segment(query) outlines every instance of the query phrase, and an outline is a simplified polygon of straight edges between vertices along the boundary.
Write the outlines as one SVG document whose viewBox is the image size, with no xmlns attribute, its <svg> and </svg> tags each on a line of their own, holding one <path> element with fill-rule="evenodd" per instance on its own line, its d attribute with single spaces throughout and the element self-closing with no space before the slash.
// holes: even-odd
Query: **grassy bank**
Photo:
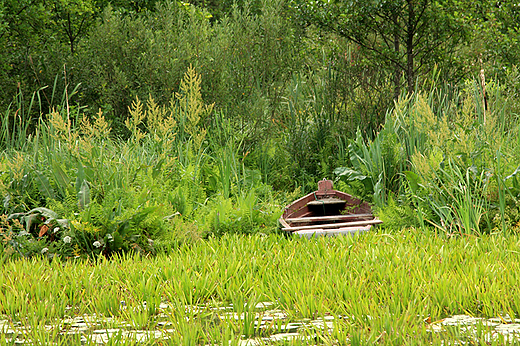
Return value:
<svg viewBox="0 0 520 346">
<path fill-rule="evenodd" d="M 236 343 L 241 339 L 265 336 L 282 332 L 286 324 L 331 317 L 330 329 L 300 328 L 299 334 L 312 339 L 291 342 L 313 344 L 363 344 L 377 342 L 381 344 L 436 344 L 442 339 L 464 339 L 458 331 L 431 332 L 431 323 L 452 315 L 465 314 L 482 317 L 509 317 L 513 320 L 520 316 L 520 297 L 518 285 L 520 272 L 520 238 L 516 235 L 484 235 L 480 237 L 448 237 L 419 230 L 406 230 L 389 233 L 379 230 L 362 236 L 312 240 L 286 239 L 280 236 L 250 236 L 228 235 L 218 240 L 205 240 L 153 258 L 123 257 L 112 260 L 65 262 L 40 258 L 28 260 L 5 261 L 0 279 L 0 307 L 8 326 L 25 326 L 26 333 L 23 337 L 34 342 L 70 342 L 59 333 L 71 329 L 62 320 L 82 316 L 113 318 L 99 324 L 104 328 L 111 328 L 120 321 L 133 321 L 121 329 L 156 330 L 165 324 L 169 325 L 165 344 L 225 344 L 230 340 Z M 255 324 L 259 302 L 268 302 L 272 310 L 260 314 L 284 317 L 268 319 L 271 324 Z M 8 341 L 3 333 L 3 344 Z"/>
</svg>

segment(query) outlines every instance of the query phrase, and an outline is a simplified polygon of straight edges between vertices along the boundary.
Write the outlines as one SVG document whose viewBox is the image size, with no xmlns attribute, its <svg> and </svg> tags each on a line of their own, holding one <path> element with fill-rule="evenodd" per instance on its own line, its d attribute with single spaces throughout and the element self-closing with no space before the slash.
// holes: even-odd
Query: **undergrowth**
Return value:
<svg viewBox="0 0 520 346">
<path fill-rule="evenodd" d="M 488 81 L 486 99 L 478 82 L 468 81 L 462 89 L 446 90 L 434 85 L 428 93 L 420 92 L 399 99 L 392 110 L 388 112 L 384 127 L 373 140 L 366 140 L 359 134 L 349 147 L 351 166 L 337 168 L 335 172 L 338 178 L 351 187 L 357 187 L 359 195 L 372 196 L 382 219 L 387 225 L 434 227 L 448 234 L 475 234 L 517 231 L 520 220 L 517 210 L 520 199 L 519 133 L 520 127 L 518 121 L 511 112 L 510 104 L 515 102 L 515 96 L 508 94 L 507 88 Z"/>
<path fill-rule="evenodd" d="M 93 119 L 79 116 L 72 119 L 69 106 L 58 108 L 40 120 L 35 136 L 29 139 L 24 150 L 7 150 L 0 158 L 0 192 L 3 202 L 0 207 L 2 236 L 5 249 L 10 254 L 21 256 L 40 254 L 51 257 L 57 255 L 68 257 L 110 255 L 123 251 L 135 251 L 145 254 L 151 254 L 200 238 L 232 232 L 248 233 L 271 232 L 275 229 L 279 206 L 275 204 L 271 188 L 263 183 L 259 171 L 245 167 L 242 143 L 234 141 L 234 135 L 221 116 L 216 116 L 212 105 L 204 104 L 201 94 L 201 78 L 191 66 L 186 73 L 178 92 L 174 93 L 168 105 L 158 105 L 151 96 L 144 104 L 137 97 L 129 111 L 130 117 L 124 122 L 131 136 L 125 141 L 111 138 L 111 127 L 100 110 Z"/>
</svg>

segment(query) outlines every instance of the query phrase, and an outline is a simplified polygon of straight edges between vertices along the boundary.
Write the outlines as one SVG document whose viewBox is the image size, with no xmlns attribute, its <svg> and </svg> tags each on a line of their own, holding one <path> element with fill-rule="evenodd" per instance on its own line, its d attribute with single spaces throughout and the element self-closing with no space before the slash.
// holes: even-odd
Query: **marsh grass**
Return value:
<svg viewBox="0 0 520 346">
<path fill-rule="evenodd" d="M 27 108 L 23 103 L 23 95 L 20 91 L 8 108 L 0 115 L 1 124 L 0 129 L 0 143 L 2 150 L 11 147 L 22 148 L 28 133 L 30 123 L 29 114 L 34 104 L 35 99 L 34 94 Z"/>
<path fill-rule="evenodd" d="M 460 89 L 433 84 L 428 92 L 417 92 L 399 99 L 392 110 L 388 112 L 384 126 L 373 140 L 364 137 L 359 133 L 349 146 L 350 165 L 335 169 L 335 175 L 361 196 L 370 196 L 380 212 L 381 218 L 389 224 L 400 224 L 394 217 L 404 210 L 414 214 L 414 218 L 403 217 L 400 226 L 431 225 L 449 234 L 456 233 L 479 234 L 483 232 L 496 232 L 514 228 L 520 219 L 514 211 L 520 197 L 513 178 L 516 174 L 518 157 L 518 127 L 513 114 L 509 114 L 511 100 L 502 86 L 493 82 L 487 83 L 488 93 L 487 106 L 483 108 L 484 100 L 480 84 L 469 79 Z"/>
<path fill-rule="evenodd" d="M 21 147 L 12 146 L 0 155 L 0 213 L 7 216 L 0 224 L 5 247 L 10 255 L 29 256 L 46 252 L 48 257 L 57 254 L 66 257 L 108 255 L 113 252 L 132 251 L 151 254 L 159 249 L 166 250 L 183 242 L 211 234 L 221 234 L 236 229 L 250 233 L 275 227 L 274 217 L 262 218 L 264 212 L 273 216 L 275 207 L 262 207 L 271 202 L 260 198 L 268 195 L 270 187 L 262 183 L 259 170 L 246 167 L 243 144 L 223 113 L 213 113 L 213 105 L 204 103 L 201 92 L 201 77 L 190 65 L 178 90 L 167 105 L 160 105 L 150 96 L 145 103 L 136 97 L 129 110 L 129 118 L 124 122 L 130 137 L 125 141 L 112 137 L 111 125 L 101 110 L 91 118 L 81 115 L 80 107 L 69 105 L 68 98 L 64 104 L 40 119 L 34 135 Z M 220 211 L 212 216 L 209 206 L 220 206 Z"/>
<path fill-rule="evenodd" d="M 285 238 L 273 235 L 267 237 L 230 235 L 198 242 L 164 255 L 148 258 L 129 256 L 114 257 L 110 260 L 59 262 L 41 259 L 6 261 L 0 277 L 3 289 L 0 299 L 0 313 L 12 323 L 19 321 L 32 328 L 31 339 L 51 342 L 59 337 L 55 331 L 46 331 L 40 323 L 55 324 L 61 319 L 84 314 L 116 318 L 102 328 L 108 328 L 124 320 L 144 330 L 155 331 L 159 320 L 171 322 L 170 340 L 166 344 L 205 344 L 210 341 L 216 344 L 240 340 L 244 336 L 259 337 L 280 330 L 280 322 L 274 322 L 269 329 L 259 329 L 255 307 L 259 302 L 272 301 L 275 308 L 286 313 L 286 323 L 329 316 L 335 316 L 332 330 L 310 327 L 300 333 L 315 337 L 312 342 L 325 345 L 341 340 L 348 344 L 377 342 L 385 345 L 434 343 L 442 339 L 461 340 L 462 336 L 456 331 L 437 334 L 426 331 L 427 321 L 437 321 L 452 315 L 465 314 L 481 317 L 509 316 L 513 319 L 520 316 L 518 281 L 520 257 L 520 240 L 518 236 L 501 234 L 449 238 L 443 233 L 424 232 L 419 229 L 385 233 L 379 231 L 355 237 L 306 240 Z M 211 308 L 229 307 L 236 318 Z"/>
</svg>

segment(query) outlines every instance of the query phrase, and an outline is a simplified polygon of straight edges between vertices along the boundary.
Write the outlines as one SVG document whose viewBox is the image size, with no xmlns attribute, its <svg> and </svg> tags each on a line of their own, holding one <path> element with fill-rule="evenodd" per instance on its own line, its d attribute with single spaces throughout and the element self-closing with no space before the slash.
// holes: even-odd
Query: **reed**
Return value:
<svg viewBox="0 0 520 346">
<path fill-rule="evenodd" d="M 266 336 L 282 331 L 280 325 L 334 315 L 333 328 L 329 331 L 309 326 L 300 335 L 313 335 L 315 343 L 326 345 L 336 340 L 366 343 L 377 341 L 385 345 L 433 342 L 440 339 L 463 340 L 463 336 L 455 333 L 432 334 L 426 331 L 425 320 L 436 321 L 455 314 L 468 314 L 481 317 L 520 316 L 517 284 L 520 259 L 520 239 L 514 235 L 499 234 L 452 238 L 418 229 L 385 233 L 381 230 L 363 236 L 316 240 L 285 239 L 278 236 L 225 236 L 219 240 L 213 239 L 182 247 L 166 256 L 148 257 L 122 256 L 107 260 L 67 262 L 49 261 L 45 258 L 5 262 L 0 279 L 4 288 L 0 301 L 0 313 L 13 324 L 18 321 L 31 326 L 30 339 L 54 342 L 60 338 L 56 328 L 49 332 L 43 325 L 56 325 L 68 316 L 91 315 L 113 317 L 113 321 L 102 322 L 105 329 L 118 326 L 126 321 L 143 330 L 157 331 L 159 321 L 170 322 L 172 343 L 195 344 L 212 341 L 218 343 L 240 340 L 245 335 L 253 337 Z M 258 302 L 267 302 L 287 316 L 283 323 L 275 322 L 267 329 L 260 329 L 257 316 L 262 315 L 255 307 Z"/>
<path fill-rule="evenodd" d="M 36 92 L 32 97 L 28 105 L 25 105 L 24 98 L 21 90 L 16 96 L 13 101 L 0 116 L 1 123 L 0 130 L 0 149 L 4 150 L 8 148 L 23 148 L 26 139 L 29 133 L 30 123 L 30 115 L 34 104 Z"/>
<path fill-rule="evenodd" d="M 512 178 L 517 167 L 518 152 L 517 127 L 507 112 L 509 102 L 503 94 L 503 88 L 490 81 L 488 87 L 487 108 L 483 108 L 484 102 L 482 91 L 479 82 L 469 80 L 462 88 L 458 89 L 432 84 L 429 91 L 401 97 L 396 103 L 394 109 L 388 113 L 384 127 L 373 140 L 366 140 L 359 133 L 349 146 L 350 165 L 335 169 L 335 175 L 361 196 L 369 196 L 381 212 L 382 217 L 400 215 L 399 207 L 417 215 L 411 224 L 409 218 L 405 218 L 401 226 L 422 225 L 433 225 L 449 233 L 477 233 L 511 229 L 520 220 L 513 210 L 519 198 Z M 389 223 L 396 224 L 395 220 L 388 219 Z M 392 196 L 388 205 L 388 195 Z M 401 202 L 398 206 L 394 200 Z"/>
</svg>

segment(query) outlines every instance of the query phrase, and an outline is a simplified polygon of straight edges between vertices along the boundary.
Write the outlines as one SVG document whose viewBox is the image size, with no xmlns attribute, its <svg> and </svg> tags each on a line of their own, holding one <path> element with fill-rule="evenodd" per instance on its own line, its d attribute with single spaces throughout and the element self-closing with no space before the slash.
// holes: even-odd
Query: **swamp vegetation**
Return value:
<svg viewBox="0 0 520 346">
<path fill-rule="evenodd" d="M 1 336 L 4 345 L 17 333 L 19 338 L 37 343 L 79 344 L 81 337 L 84 343 L 96 345 L 103 333 L 111 336 L 111 344 L 138 344 L 136 337 L 146 339 L 148 344 L 177 345 L 213 344 L 258 345 L 266 343 L 299 344 L 350 345 L 373 344 L 394 345 L 451 344 L 462 341 L 472 344 L 500 345 L 507 341 L 518 342 L 519 288 L 520 239 L 515 235 L 503 236 L 489 235 L 467 238 L 416 230 L 404 230 L 390 233 L 372 232 L 353 237 L 323 238 L 314 240 L 285 238 L 277 235 L 230 235 L 183 245 L 169 253 L 147 258 L 140 256 L 117 256 L 109 260 L 103 257 L 93 261 L 43 261 L 39 259 L 5 262 L 1 277 L 2 287 L 1 305 L 9 317 L 10 334 Z M 444 323 L 450 315 L 495 316 L 499 322 L 473 319 L 472 323 Z"/>
<path fill-rule="evenodd" d="M 0 344 L 135 344 L 208 345 L 313 344 L 336 345 L 502 344 L 518 342 L 520 318 L 519 282 L 520 226 L 520 58 L 519 6 L 503 1 L 336 1 L 195 1 L 191 3 L 160 1 L 3 1 L 0 7 L 0 91 Z M 369 202 L 384 225 L 369 234 L 333 239 L 288 239 L 279 232 L 277 221 L 285 205 L 314 189 L 322 178 L 334 179 L 335 187 Z"/>
</svg>

